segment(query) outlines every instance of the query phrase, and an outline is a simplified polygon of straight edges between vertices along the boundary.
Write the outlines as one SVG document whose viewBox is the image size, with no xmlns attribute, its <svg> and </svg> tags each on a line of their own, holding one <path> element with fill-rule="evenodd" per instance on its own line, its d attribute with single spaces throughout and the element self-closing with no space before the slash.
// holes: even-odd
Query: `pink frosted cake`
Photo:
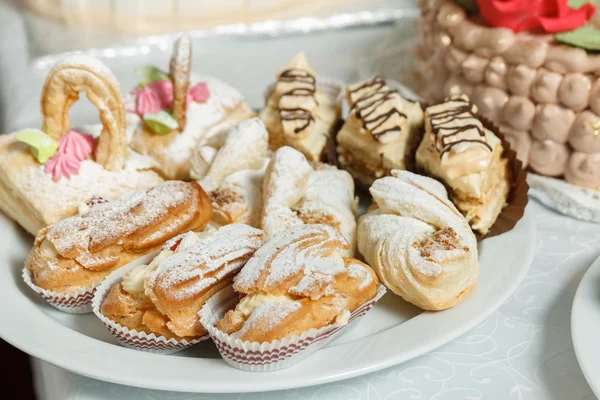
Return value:
<svg viewBox="0 0 600 400">
<path fill-rule="evenodd" d="M 529 0 L 513 0 L 509 2 L 498 0 L 458 1 L 449 0 L 421 0 L 421 16 L 418 21 L 418 37 L 416 74 L 421 93 L 426 100 L 438 102 L 450 95 L 467 94 L 478 107 L 481 113 L 499 125 L 517 152 L 519 157 L 532 171 L 546 176 L 561 177 L 576 185 L 600 189 L 600 55 L 585 50 L 600 50 L 600 42 L 593 43 L 589 32 L 596 29 L 589 21 L 595 11 L 593 6 L 586 5 L 579 9 L 569 8 L 566 1 L 557 1 L 557 16 L 536 14 L 536 3 Z M 513 7 L 511 16 L 505 13 L 508 7 Z"/>
</svg>

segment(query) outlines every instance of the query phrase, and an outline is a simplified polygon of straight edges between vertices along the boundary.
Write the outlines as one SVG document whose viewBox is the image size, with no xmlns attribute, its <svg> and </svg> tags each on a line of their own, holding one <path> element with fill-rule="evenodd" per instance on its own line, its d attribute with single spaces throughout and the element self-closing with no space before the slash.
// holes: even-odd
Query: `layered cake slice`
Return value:
<svg viewBox="0 0 600 400">
<path fill-rule="evenodd" d="M 348 118 L 337 136 L 338 161 L 343 168 L 347 170 L 362 184 L 369 185 L 376 179 L 388 174 L 393 169 L 407 169 L 407 158 L 412 152 L 418 143 L 419 133 L 423 123 L 423 111 L 420 104 L 409 100 L 400 95 L 396 90 L 391 89 L 381 77 L 376 76 L 371 79 L 353 84 L 347 88 L 346 97 L 350 110 Z"/>
<path fill-rule="evenodd" d="M 452 201 L 465 216 L 474 230 L 485 235 L 496 220 L 506 203 L 511 181 L 507 158 L 503 157 L 504 149 L 501 141 L 495 133 L 485 127 L 481 120 L 477 117 L 477 107 L 471 103 L 466 95 L 450 97 L 443 102 L 429 107 L 425 110 L 425 133 L 416 153 L 417 167 L 423 169 L 426 173 L 439 179 L 449 187 Z"/>
<path fill-rule="evenodd" d="M 325 92 L 313 68 L 309 65 L 304 53 L 298 53 L 277 75 L 277 82 L 269 87 L 266 94 L 266 104 L 264 109 L 260 111 L 259 117 L 264 123 L 269 133 L 269 148 L 274 151 L 283 146 L 290 146 L 303 153 L 309 161 L 318 161 L 322 159 L 329 136 L 341 117 L 341 104 L 333 93 L 340 93 L 342 89 L 338 87 L 330 93 Z"/>
</svg>

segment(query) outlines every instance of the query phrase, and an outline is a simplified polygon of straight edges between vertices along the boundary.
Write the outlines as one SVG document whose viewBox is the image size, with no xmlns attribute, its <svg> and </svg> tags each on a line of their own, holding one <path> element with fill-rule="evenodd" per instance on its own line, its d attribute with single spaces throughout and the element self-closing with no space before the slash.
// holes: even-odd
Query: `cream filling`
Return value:
<svg viewBox="0 0 600 400">
<path fill-rule="evenodd" d="M 496 196 L 495 198 L 491 199 L 485 208 L 476 217 L 476 222 L 472 226 L 473 229 L 485 234 L 493 224 L 500 213 L 505 204 L 505 196 Z"/>
<path fill-rule="evenodd" d="M 58 253 L 55 247 L 48 239 L 44 239 L 40 246 L 40 252 L 43 256 L 48 258 L 52 258 L 58 255 Z"/>
<path fill-rule="evenodd" d="M 139 296 L 144 296 L 144 282 L 147 276 L 158 267 L 161 262 L 176 252 L 169 250 L 161 251 L 158 256 L 154 258 L 150 264 L 139 266 L 131 270 L 123 277 L 122 284 L 123 290 L 131 294 Z"/>
<path fill-rule="evenodd" d="M 423 168 L 429 173 L 441 179 L 454 190 L 460 191 L 470 197 L 477 198 L 481 197 L 485 182 L 485 177 L 489 172 L 487 168 L 482 171 L 479 167 L 477 172 L 467 173 L 473 167 L 466 158 L 464 164 L 460 170 L 453 168 L 450 170 L 443 164 L 435 147 L 435 138 L 428 125 L 428 130 L 422 142 L 417 151 L 416 157 L 418 165 Z M 499 151 L 500 140 L 491 132 L 486 129 L 486 141 L 495 151 Z M 490 158 L 493 159 L 493 153 L 490 153 Z"/>
<path fill-rule="evenodd" d="M 144 297 L 144 284 L 146 277 L 158 267 L 160 263 L 174 254 L 182 251 L 198 242 L 203 237 L 214 232 L 215 231 L 211 229 L 201 233 L 189 232 L 183 235 L 179 244 L 175 251 L 172 251 L 168 249 L 161 251 L 149 264 L 139 266 L 131 270 L 123 277 L 122 284 L 123 290 L 131 294 Z"/>
<path fill-rule="evenodd" d="M 339 118 L 340 109 L 336 105 L 329 96 L 321 92 L 317 91 L 315 97 L 319 105 L 313 112 L 313 117 L 315 120 L 303 133 L 297 134 L 283 130 L 287 143 L 296 148 L 306 155 L 309 160 L 314 161 L 318 161 L 326 145 L 330 131 L 335 123 Z"/>
<path fill-rule="evenodd" d="M 293 302 L 294 300 L 290 297 L 286 295 L 273 295 L 258 293 L 245 296 L 236 307 L 236 311 L 241 312 L 244 316 L 248 317 L 257 308 L 264 303 L 271 302 Z"/>
<path fill-rule="evenodd" d="M 342 326 L 347 325 L 349 321 L 350 315 L 351 317 L 351 313 L 350 311 L 346 309 L 341 314 L 337 316 L 335 321 L 335 325 Z"/>
</svg>

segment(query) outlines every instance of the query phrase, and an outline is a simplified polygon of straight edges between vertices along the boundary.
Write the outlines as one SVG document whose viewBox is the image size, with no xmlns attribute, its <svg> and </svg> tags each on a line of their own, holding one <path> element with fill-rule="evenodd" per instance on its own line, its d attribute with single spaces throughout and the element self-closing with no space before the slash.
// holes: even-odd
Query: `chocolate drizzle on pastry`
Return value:
<svg viewBox="0 0 600 400">
<path fill-rule="evenodd" d="M 296 68 L 283 70 L 279 77 L 279 82 L 291 84 L 292 88 L 282 93 L 280 103 L 285 101 L 285 97 L 310 97 L 314 102 L 315 106 L 318 105 L 315 95 L 316 91 L 316 79 L 309 71 Z M 294 129 L 294 133 L 298 134 L 310 126 L 315 120 L 310 109 L 300 107 L 279 107 L 281 121 L 303 121 L 305 122 Z"/>
<path fill-rule="evenodd" d="M 431 130 L 436 137 L 436 148 L 441 157 L 455 146 L 466 143 L 471 143 L 483 146 L 491 152 L 492 148 L 487 141 L 485 131 L 481 122 L 477 119 L 475 106 L 469 102 L 467 97 L 462 96 L 450 97 L 446 102 L 428 108 L 427 112 L 431 126 Z"/>
<path fill-rule="evenodd" d="M 381 142 L 392 140 L 399 135 L 404 127 L 407 120 L 407 115 L 400 110 L 401 102 L 401 96 L 397 91 L 389 88 L 381 77 L 376 76 L 369 80 L 358 84 L 349 88 L 348 92 L 351 105 L 351 110 L 362 121 L 362 125 L 364 129 L 371 133 L 374 139 Z"/>
</svg>

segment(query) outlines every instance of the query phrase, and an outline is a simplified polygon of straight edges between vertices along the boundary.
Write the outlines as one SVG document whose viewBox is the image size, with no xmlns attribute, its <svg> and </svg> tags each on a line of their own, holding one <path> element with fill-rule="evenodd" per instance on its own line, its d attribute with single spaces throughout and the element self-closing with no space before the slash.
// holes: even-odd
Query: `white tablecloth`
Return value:
<svg viewBox="0 0 600 400">
<path fill-rule="evenodd" d="M 583 377 L 573 351 L 570 332 L 570 312 L 574 294 L 582 275 L 600 253 L 600 226 L 573 220 L 555 213 L 532 201 L 527 211 L 534 216 L 538 232 L 537 255 L 526 278 L 509 300 L 493 315 L 469 333 L 429 354 L 398 366 L 358 378 L 326 385 L 282 392 L 238 395 L 202 395 L 161 392 L 110 384 L 87 378 L 36 360 L 33 364 L 36 388 L 40 399 L 135 399 L 150 398 L 222 400 L 229 399 L 299 400 L 308 399 L 356 400 L 433 399 L 547 399 L 560 400 L 595 399 Z M 392 25 L 285 38 L 217 39 L 204 40 L 194 51 L 202 57 L 204 70 L 222 77 L 247 94 L 252 105 L 261 105 L 261 89 L 257 89 L 256 81 L 262 89 L 272 78 L 273 72 L 298 50 L 305 49 L 318 72 L 347 80 L 355 79 L 361 74 L 355 66 L 369 59 L 372 49 L 398 31 Z M 45 72 L 30 67 L 25 24 L 16 11 L 5 2 L 0 2 L 0 94 L 1 126 L 3 131 L 39 124 L 39 95 Z M 134 59 L 106 59 L 126 88 L 134 85 L 133 65 L 148 63 L 166 64 L 168 56 L 151 51 Z M 77 109 L 74 120 L 88 121 L 96 115 L 95 110 Z M 256 379 L 269 379 L 266 374 Z"/>
</svg>

